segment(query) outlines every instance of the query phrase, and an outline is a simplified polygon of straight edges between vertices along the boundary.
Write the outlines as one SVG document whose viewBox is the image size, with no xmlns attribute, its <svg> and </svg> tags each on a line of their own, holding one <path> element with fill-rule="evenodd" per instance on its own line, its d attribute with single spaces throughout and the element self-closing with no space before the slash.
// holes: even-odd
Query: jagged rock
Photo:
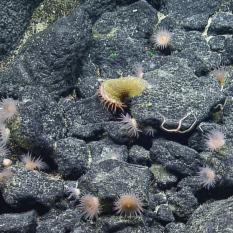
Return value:
<svg viewBox="0 0 233 233">
<path fill-rule="evenodd" d="M 222 12 L 220 12 L 213 16 L 208 32 L 208 33 L 221 34 L 232 34 L 233 32 L 233 15 L 228 13 Z"/>
<path fill-rule="evenodd" d="M 80 177 L 81 175 L 85 173 L 88 168 L 89 162 L 88 151 L 86 143 L 82 140 L 77 140 L 79 139 L 69 137 L 69 138 L 62 139 L 56 142 L 55 142 L 54 146 L 53 155 L 54 160 L 58 167 L 58 172 L 64 176 L 65 178 L 70 177 L 68 178 L 76 179 Z"/>
<path fill-rule="evenodd" d="M 7 95 L 17 95 L 22 88 L 26 91 L 27 86 L 43 87 L 56 96 L 68 91 L 76 86 L 77 76 L 77 69 L 80 64 L 80 60 L 83 56 L 89 42 L 91 34 L 91 23 L 87 14 L 80 9 L 76 9 L 70 16 L 64 17 L 43 31 L 33 36 L 25 45 L 22 51 L 6 71 L 0 74 L 0 94 L 7 93 Z"/>
<path fill-rule="evenodd" d="M 233 201 L 232 197 L 230 198 L 225 200 L 215 201 L 213 203 L 201 205 L 192 215 L 188 221 L 186 225 L 186 232 L 189 233 L 206 233 L 213 232 L 215 233 L 230 232 L 233 227 L 233 205 Z"/>
<path fill-rule="evenodd" d="M 201 164 L 200 156 L 199 155 L 195 150 L 172 141 L 160 140 L 154 140 L 151 149 L 150 148 L 151 153 L 151 157 L 152 161 L 155 161 L 164 166 L 168 171 L 172 171 L 179 174 L 184 176 L 186 175 L 190 175 L 195 174 L 198 170 L 198 168 Z"/>
<path fill-rule="evenodd" d="M 27 171 L 25 168 L 19 167 L 12 168 L 13 175 L 11 179 L 7 184 L 2 193 L 4 199 L 7 204 L 14 208 L 21 208 L 26 206 L 27 209 L 36 207 L 36 205 L 40 205 L 42 207 L 48 208 L 55 204 L 56 200 L 57 200 L 63 196 L 63 185 L 61 181 L 57 180 L 37 171 Z"/>
<path fill-rule="evenodd" d="M 32 15 L 33 11 L 39 4 L 42 0 L 2 0 L 0 3 L 0 13 L 1 17 L 0 22 L 0 60 L 1 60 L 7 56 L 14 49 L 15 49 L 18 44 L 19 40 L 22 38 L 23 34 L 27 27 L 29 23 L 31 15 Z"/>
</svg>

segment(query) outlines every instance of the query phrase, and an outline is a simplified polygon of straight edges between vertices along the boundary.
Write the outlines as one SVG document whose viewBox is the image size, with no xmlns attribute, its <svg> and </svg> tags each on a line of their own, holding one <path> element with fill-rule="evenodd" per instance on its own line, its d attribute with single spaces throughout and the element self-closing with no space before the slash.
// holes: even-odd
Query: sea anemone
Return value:
<svg viewBox="0 0 233 233">
<path fill-rule="evenodd" d="M 135 73 L 136 77 L 141 78 L 143 78 L 144 74 L 144 69 L 142 65 L 140 64 L 136 64 L 135 67 Z"/>
<path fill-rule="evenodd" d="M 5 124 L 1 123 L 0 124 L 0 144 L 5 145 L 6 145 L 9 139 L 10 135 L 10 130 L 7 128 L 6 128 Z"/>
<path fill-rule="evenodd" d="M 130 98 L 135 97 L 141 95 L 147 86 L 147 85 L 146 81 L 142 79 L 137 77 L 130 76 L 128 77 L 123 77 L 116 79 L 110 79 L 102 82 L 99 88 L 98 93 L 99 96 L 103 104 L 109 109 L 115 112 L 118 108 L 119 109 L 123 111 L 123 108 L 126 107 L 126 106 L 124 102 L 126 98 Z"/>
<path fill-rule="evenodd" d="M 97 218 L 101 211 L 101 207 L 100 203 L 99 198 L 89 194 L 86 195 L 85 195 L 80 199 L 80 203 L 78 207 L 81 211 L 82 212 L 82 216 L 86 219 L 93 220 L 95 218 Z"/>
<path fill-rule="evenodd" d="M 122 114 L 121 113 L 121 117 L 118 119 L 120 119 L 122 124 L 123 124 L 121 128 L 122 131 L 126 132 L 126 134 L 130 137 L 134 137 L 138 138 L 139 136 L 139 132 L 141 132 L 141 130 L 140 130 L 137 122 L 135 118 L 132 118 L 127 112 L 126 115 Z"/>
<path fill-rule="evenodd" d="M 21 160 L 24 164 L 26 169 L 29 170 L 42 170 L 47 168 L 48 167 L 46 163 L 42 161 L 43 160 L 39 157 L 37 158 L 33 158 L 31 154 L 29 152 L 26 154 L 21 156 Z"/>
<path fill-rule="evenodd" d="M 154 136 L 156 132 L 156 130 L 152 127 L 150 126 L 146 126 L 143 130 L 145 135 L 149 136 L 150 137 L 154 137 Z"/>
<path fill-rule="evenodd" d="M 163 49 L 167 48 L 171 41 L 172 35 L 172 33 L 168 30 L 164 28 L 160 28 L 162 29 L 159 29 L 156 33 L 152 35 L 152 41 L 159 49 Z"/>
<path fill-rule="evenodd" d="M 214 187 L 214 186 L 216 182 L 216 175 L 214 170 L 207 166 L 205 167 L 203 167 L 199 168 L 198 176 L 201 184 L 202 186 L 208 189 L 212 187 Z"/>
<path fill-rule="evenodd" d="M 132 194 L 126 194 L 121 196 L 120 196 L 116 202 L 114 204 L 114 209 L 117 213 L 118 214 L 128 216 L 134 216 L 141 215 L 143 211 L 142 205 L 143 207 L 143 205 L 141 201 L 136 195 Z"/>
<path fill-rule="evenodd" d="M 205 143 L 208 149 L 212 151 L 218 151 L 224 146 L 225 142 L 225 136 L 223 132 L 219 130 L 215 129 L 211 131 L 209 131 L 211 132 L 207 134 L 206 138 Z"/>
<path fill-rule="evenodd" d="M 79 199 L 80 195 L 81 194 L 80 189 L 71 187 L 67 187 L 67 190 L 70 194 L 68 198 L 68 199 L 72 199 L 77 200 Z"/>
<path fill-rule="evenodd" d="M 0 156 L 3 157 L 7 157 L 10 153 L 8 149 L 7 149 L 5 145 L 1 144 L 0 145 Z"/>
<path fill-rule="evenodd" d="M 0 119 L 2 122 L 11 120 L 17 113 L 17 107 L 18 101 L 11 98 L 5 98 L 7 99 L 2 99 L 0 103 Z"/>
<path fill-rule="evenodd" d="M 12 173 L 10 169 L 3 169 L 0 173 L 0 185 L 2 185 L 6 184 L 7 181 L 12 177 Z"/>
<path fill-rule="evenodd" d="M 214 70 L 212 73 L 215 79 L 218 81 L 221 88 L 222 91 L 225 84 L 227 77 L 227 73 L 225 68 L 224 67 L 220 67 L 220 68 Z"/>
</svg>

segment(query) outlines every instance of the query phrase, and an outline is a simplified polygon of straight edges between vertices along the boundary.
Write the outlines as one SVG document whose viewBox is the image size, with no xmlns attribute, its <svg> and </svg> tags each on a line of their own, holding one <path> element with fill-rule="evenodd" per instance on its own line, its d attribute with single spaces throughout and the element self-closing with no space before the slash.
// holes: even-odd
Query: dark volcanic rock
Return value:
<svg viewBox="0 0 233 233">
<path fill-rule="evenodd" d="M 216 201 L 210 204 L 205 204 L 201 206 L 196 210 L 188 221 L 186 227 L 186 232 L 189 233 L 207 233 L 211 232 L 215 233 L 230 232 L 233 227 L 233 201 L 232 196 L 231 198 L 224 200 Z"/>
<path fill-rule="evenodd" d="M 209 28 L 208 33 L 221 34 L 232 34 L 233 32 L 233 15 L 228 13 L 222 12 L 220 12 L 215 15 L 214 16 L 212 20 Z"/>
<path fill-rule="evenodd" d="M 126 7 L 121 7 L 113 12 L 107 12 L 102 15 L 93 26 L 93 44 L 90 49 L 90 53 L 85 59 L 81 77 L 79 81 L 80 92 L 84 96 L 91 96 L 95 93 L 98 86 L 98 80 L 104 79 L 115 78 L 119 77 L 121 75 L 134 75 L 136 63 L 143 63 L 148 67 L 147 61 L 151 59 L 148 53 L 148 40 L 153 28 L 157 21 L 157 15 L 155 9 L 145 1 L 139 1 Z"/>
<path fill-rule="evenodd" d="M 81 215 L 77 208 L 74 210 L 67 210 L 60 214 L 46 217 L 44 215 L 43 219 L 41 219 L 38 221 L 38 225 L 36 229 L 36 233 L 65 233 L 68 231 L 74 230 L 73 229 L 75 224 L 79 221 L 80 221 Z"/>
<path fill-rule="evenodd" d="M 11 131 L 11 140 L 22 148 L 31 150 L 37 147 L 47 149 L 51 149 L 54 142 L 58 140 L 64 136 L 66 132 L 65 123 L 62 110 L 54 100 L 50 96 L 47 91 L 34 88 L 27 88 L 28 93 L 24 93 L 23 101 L 19 103 L 19 113 L 17 118 L 8 125 Z"/>
<path fill-rule="evenodd" d="M 185 219 L 187 220 L 188 218 L 194 211 L 198 206 L 198 202 L 196 198 L 190 190 L 191 189 L 185 188 L 184 188 L 177 192 L 169 191 L 166 193 L 167 195 L 169 205 L 172 210 L 174 215 L 179 218 Z"/>
<path fill-rule="evenodd" d="M 115 159 L 117 160 L 126 162 L 128 158 L 128 151 L 126 146 L 124 145 L 120 146 L 113 143 L 112 141 L 104 139 L 105 140 L 96 141 L 89 143 L 88 146 L 90 153 L 91 161 L 91 165 L 95 166 L 96 164 L 102 161 L 110 159 Z"/>
<path fill-rule="evenodd" d="M 15 167 L 12 169 L 13 175 L 10 181 L 4 189 L 3 193 L 3 197 L 7 204 L 14 208 L 24 208 L 28 209 L 33 208 L 38 204 L 43 207 L 51 207 L 55 203 L 57 199 L 61 198 L 63 195 L 63 186 L 62 182 L 51 177 L 51 178 L 47 176 L 43 173 L 36 171 L 28 171 L 24 168 L 19 167 Z"/>
<path fill-rule="evenodd" d="M 119 195 L 127 193 L 133 193 L 139 196 L 144 202 L 148 202 L 148 190 L 149 186 L 152 176 L 148 168 L 141 166 L 137 165 L 133 165 L 123 162 L 116 160 L 109 159 L 99 163 L 91 168 L 85 175 L 80 178 L 80 189 L 87 193 L 95 193 L 99 198 L 104 199 L 115 199 Z"/>
<path fill-rule="evenodd" d="M 36 212 L 34 211 L 29 211 L 29 212 L 13 214 L 6 214 L 0 215 L 0 232 L 3 233 L 32 233 L 36 232 L 37 219 L 36 218 Z"/>
<path fill-rule="evenodd" d="M 185 59 L 172 59 L 168 58 L 160 68 L 148 73 L 144 75 L 145 80 L 149 82 L 149 87 L 143 94 L 132 101 L 131 112 L 134 117 L 140 122 L 151 122 L 151 124 L 160 121 L 161 123 L 165 119 L 164 129 L 176 129 L 178 126 L 178 122 L 183 118 L 180 131 L 185 132 L 184 130 L 191 128 L 194 123 L 201 121 L 209 115 L 210 109 L 220 101 L 223 97 L 218 84 L 212 77 L 198 77 L 194 74 L 192 69 L 187 64 Z"/>
<path fill-rule="evenodd" d="M 81 0 L 79 1 L 82 5 L 82 8 L 86 10 L 90 16 L 93 21 L 94 21 L 100 16 L 104 13 L 108 11 L 113 11 L 119 5 L 126 5 L 138 1 L 136 0 Z"/>
<path fill-rule="evenodd" d="M 233 37 L 230 37 L 226 39 L 225 44 L 225 53 L 224 51 L 223 55 L 226 59 L 225 64 L 232 64 L 233 62 Z"/>
<path fill-rule="evenodd" d="M 158 187 L 163 189 L 166 188 L 170 188 L 170 187 L 175 185 L 176 184 L 178 180 L 177 177 L 166 170 L 163 165 L 153 163 L 151 167 L 150 166 L 150 171 L 153 173 L 156 183 L 158 186 Z"/>
<path fill-rule="evenodd" d="M 130 149 L 129 154 L 129 162 L 132 163 L 145 166 L 150 166 L 151 164 L 150 156 L 150 152 L 139 146 L 135 145 Z"/>
<path fill-rule="evenodd" d="M 113 117 L 105 108 L 104 110 L 103 106 L 97 96 L 96 94 L 95 96 L 88 98 L 75 102 L 67 102 L 63 104 L 64 108 L 64 111 L 67 123 L 68 131 L 68 135 L 74 137 L 83 138 L 81 139 L 93 138 L 103 132 L 103 126 Z"/>
<path fill-rule="evenodd" d="M 0 60 L 1 60 L 7 55 L 14 49 L 15 49 L 24 32 L 25 31 L 28 24 L 33 11 L 42 0 L 1 0 L 0 3 L 0 16 L 1 14 L 0 23 Z"/>
<path fill-rule="evenodd" d="M 175 20 L 177 25 L 180 25 L 186 28 L 194 30 L 203 30 L 205 26 L 207 23 L 209 16 L 213 14 L 218 8 L 220 5 L 220 1 L 216 0 L 203 0 L 197 1 L 175 0 L 166 0 L 162 6 L 162 12 Z"/>
<path fill-rule="evenodd" d="M 215 36 L 211 38 L 210 39 L 208 42 L 210 46 L 211 50 L 216 51 L 220 51 L 224 49 L 225 41 L 225 37 L 220 35 L 219 36 Z"/>
<path fill-rule="evenodd" d="M 83 174 L 84 174 L 88 167 L 88 152 L 86 144 L 84 141 L 69 137 L 69 138 L 62 139 L 56 142 L 55 142 L 54 146 L 53 155 L 54 160 L 58 166 L 58 172 L 63 175 L 63 177 L 67 178 L 68 177 L 73 179 L 77 179 L 78 178 Z"/>
<path fill-rule="evenodd" d="M 42 32 L 35 35 L 26 43 L 23 50 L 12 65 L 5 72 L 0 75 L 1 80 L 0 83 L 0 92 L 9 94 L 13 92 L 14 95 L 18 93 L 20 89 L 28 85 L 39 87 L 41 86 L 48 90 L 51 93 L 58 95 L 69 90 L 70 88 L 74 88 L 76 84 L 77 74 L 77 68 L 80 64 L 79 60 L 83 55 L 86 48 L 90 40 L 91 27 L 91 23 L 86 13 L 79 9 L 78 9 L 69 16 L 62 18 Z"/>
<path fill-rule="evenodd" d="M 143 226 L 137 227 L 130 227 L 132 226 L 127 227 L 122 230 L 116 231 L 119 233 L 140 233 L 138 232 L 143 233 L 162 233 L 164 232 L 164 228 L 160 225 L 156 225 L 158 226 L 154 226 L 148 227 L 147 226 L 141 227 Z"/>
<path fill-rule="evenodd" d="M 173 222 L 175 219 L 172 212 L 171 208 L 167 205 L 163 204 L 164 205 L 160 205 L 158 208 L 157 213 L 157 219 L 162 222 L 165 223 Z"/>
<path fill-rule="evenodd" d="M 161 140 L 154 140 L 151 149 L 150 148 L 151 154 L 151 159 L 161 164 L 167 169 L 176 173 L 183 175 L 190 175 L 194 174 L 198 171 L 198 167 L 201 165 L 200 158 L 199 154 L 194 150 L 186 146 L 184 146 L 175 142 L 171 141 Z"/>
<path fill-rule="evenodd" d="M 166 228 L 166 233 L 186 233 L 185 224 L 181 223 L 171 223 L 167 224 L 165 230 Z"/>
</svg>

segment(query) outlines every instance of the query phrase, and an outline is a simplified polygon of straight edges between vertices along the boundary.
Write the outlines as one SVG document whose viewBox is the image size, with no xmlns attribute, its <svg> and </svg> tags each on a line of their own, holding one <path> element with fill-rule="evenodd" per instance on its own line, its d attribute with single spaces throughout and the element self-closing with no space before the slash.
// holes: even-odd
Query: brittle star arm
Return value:
<svg viewBox="0 0 233 233">
<path fill-rule="evenodd" d="M 160 128 L 167 132 L 185 133 L 189 132 L 193 129 L 196 124 L 197 120 L 196 115 L 191 112 L 187 113 L 184 117 L 179 120 L 177 128 L 173 129 L 168 129 L 163 125 L 167 122 L 166 121 L 165 117 L 161 114 L 160 113 L 161 117 L 162 115 L 163 121 L 160 126 Z M 187 129 L 182 131 L 183 130 L 180 130 L 181 127 L 184 120 L 189 116 L 192 115 L 194 116 L 194 121 L 191 126 Z"/>
</svg>

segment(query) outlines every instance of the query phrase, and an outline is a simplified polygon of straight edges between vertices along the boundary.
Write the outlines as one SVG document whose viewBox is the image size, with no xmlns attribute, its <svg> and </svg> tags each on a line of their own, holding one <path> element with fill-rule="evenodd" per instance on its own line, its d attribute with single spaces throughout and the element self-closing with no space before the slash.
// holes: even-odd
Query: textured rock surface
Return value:
<svg viewBox="0 0 233 233">
<path fill-rule="evenodd" d="M 201 206 L 197 209 L 189 220 L 187 224 L 187 227 L 186 232 L 191 233 L 191 232 L 202 233 L 212 232 L 215 233 L 226 232 L 230 232 L 233 226 L 232 225 L 233 214 L 232 209 L 232 202 L 233 204 L 232 197 L 228 199 L 219 201 L 216 201 L 210 204 L 205 204 Z"/>
<path fill-rule="evenodd" d="M 99 197 L 103 199 L 115 198 L 119 195 L 127 193 L 133 193 L 139 196 L 143 201 L 148 202 L 148 189 L 152 176 L 148 168 L 143 166 L 133 165 L 123 162 L 116 160 L 109 159 L 99 163 L 94 167 L 91 168 L 85 175 L 81 177 L 80 181 L 80 185 L 81 189 L 86 191 L 98 194 Z"/>
<path fill-rule="evenodd" d="M 162 12 L 165 14 L 174 21 L 177 26 L 181 26 L 188 29 L 200 30 L 204 28 L 207 23 L 209 16 L 213 14 L 218 8 L 220 5 L 220 1 L 216 0 L 206 0 L 208 1 L 203 0 L 197 1 L 173 0 L 169 0 L 163 5 L 162 3 Z"/>
<path fill-rule="evenodd" d="M 3 193 L 3 197 L 7 204 L 15 208 L 25 208 L 25 204 L 27 204 L 26 208 L 31 208 L 37 204 L 41 205 L 43 207 L 50 207 L 55 204 L 56 200 L 62 197 L 63 193 L 63 186 L 62 182 L 39 172 L 35 171 L 28 171 L 23 168 L 15 167 L 13 170 L 13 177 L 7 185 Z"/>
<path fill-rule="evenodd" d="M 92 33 L 93 39 L 93 44 L 90 50 L 90 55 L 86 58 L 79 84 L 80 88 L 81 94 L 85 96 L 90 96 L 94 94 L 98 85 L 98 79 L 103 79 L 116 78 L 122 75 L 132 75 L 135 71 L 135 65 L 142 62 L 146 63 L 150 58 L 147 52 L 148 37 L 157 21 L 156 10 L 151 7 L 146 1 L 139 1 L 129 6 L 123 7 L 116 11 L 104 13 L 96 23 L 94 24 Z"/>
<path fill-rule="evenodd" d="M 154 140 L 153 144 L 151 148 L 151 156 L 152 160 L 157 162 L 161 164 L 167 169 L 176 173 L 178 173 L 184 175 L 190 175 L 196 173 L 198 170 L 198 166 L 202 165 L 201 164 L 198 153 L 194 150 L 187 147 L 174 142 L 162 140 Z"/>
<path fill-rule="evenodd" d="M 23 84 L 25 90 L 27 86 L 34 86 L 39 87 L 41 86 L 46 89 L 51 93 L 58 95 L 66 91 L 75 86 L 75 81 L 78 65 L 90 39 L 91 33 L 90 35 L 91 24 L 87 14 L 81 10 L 77 9 L 72 15 L 63 18 L 59 20 L 44 31 L 33 36 L 33 38 L 27 43 L 22 51 L 15 61 L 11 65 L 1 76 L 1 92 L 10 94 L 12 91 L 15 96 Z"/>
<path fill-rule="evenodd" d="M 17 117 L 4 123 L 10 130 L 10 138 L 6 145 L 9 154 L 4 154 L 4 148 L 0 146 L 0 187 L 1 191 L 0 232 L 79 233 L 107 233 L 111 232 L 132 233 L 169 233 L 228 232 L 232 229 L 233 147 L 233 55 L 232 22 L 233 2 L 228 0 L 98 0 L 80 0 L 79 5 L 71 11 L 77 0 L 60 0 L 44 1 L 36 11 L 26 32 L 23 43 L 27 40 L 21 50 L 14 52 L 15 56 L 4 59 L 5 53 L 11 51 L 24 31 L 33 9 L 39 1 L 31 1 L 21 0 L 22 8 L 21 14 L 12 10 L 19 0 L 0 3 L 0 12 L 5 11 L 0 20 L 0 30 L 9 22 L 5 29 L 12 33 L 16 33 L 14 38 L 3 32 L 0 38 L 0 69 L 0 95 L 1 99 L 9 97 L 19 101 Z M 97 93 L 99 84 L 107 79 L 140 74 L 149 85 L 141 95 L 134 98 L 127 98 L 127 94 L 123 93 L 125 104 L 124 112 L 120 111 L 112 112 L 104 107 Z M 119 216 L 114 209 L 114 203 L 119 196 L 128 193 L 136 194 L 143 204 L 143 215 L 135 217 Z M 86 194 L 94 195 L 100 199 L 101 211 L 97 219 L 85 220 L 83 210 L 79 208 L 80 198 Z M 28 152 L 41 157 L 48 166 L 46 171 L 26 171 L 20 161 L 20 155 Z M 225 145 L 217 151 L 211 151 L 205 143 L 209 133 L 213 129 L 220 129 L 225 134 Z M 214 186 L 207 189 L 198 175 L 200 167 L 209 166 L 215 172 L 214 181 Z M 129 113 L 136 121 L 127 122 L 129 127 L 139 127 L 139 137 L 130 137 L 127 130 L 122 130 L 121 114 Z M 163 27 L 171 32 L 171 42 L 164 50 L 156 44 L 157 31 Z M 12 160 L 11 168 L 13 175 L 9 180 L 5 179 L 3 160 L 6 156 Z M 0 123 L 0 142 L 8 135 Z M 222 80 L 217 80 L 216 71 L 221 65 L 219 71 L 223 71 Z M 21 18 L 13 26 L 11 15 Z M 0 121 L 3 108 L 0 100 Z M 42 11 L 51 4 L 56 7 Z M 19 24 L 24 26 L 15 29 Z M 52 15 L 47 15 L 50 10 Z"/>
<path fill-rule="evenodd" d="M 36 212 L 34 211 L 29 211 L 29 212 L 18 214 L 4 214 L 0 216 L 0 231 L 3 233 L 26 233 L 35 232 L 36 228 Z"/>
<path fill-rule="evenodd" d="M 38 5 L 43 0 L 13 0 L 15 1 L 2 0 L 0 3 L 0 13 L 1 17 L 0 22 L 0 60 L 1 60 L 13 50 L 17 46 L 20 39 L 21 39 L 24 32 L 25 31 L 28 24 L 33 11 Z"/>
<path fill-rule="evenodd" d="M 74 179 L 80 178 L 79 177 L 83 174 L 84 174 L 88 167 L 88 152 L 86 144 L 84 141 L 73 138 L 65 138 L 55 142 L 54 146 L 54 150 L 53 154 L 54 160 L 57 164 L 59 173 L 63 175 L 66 179 L 68 177 Z"/>
</svg>

